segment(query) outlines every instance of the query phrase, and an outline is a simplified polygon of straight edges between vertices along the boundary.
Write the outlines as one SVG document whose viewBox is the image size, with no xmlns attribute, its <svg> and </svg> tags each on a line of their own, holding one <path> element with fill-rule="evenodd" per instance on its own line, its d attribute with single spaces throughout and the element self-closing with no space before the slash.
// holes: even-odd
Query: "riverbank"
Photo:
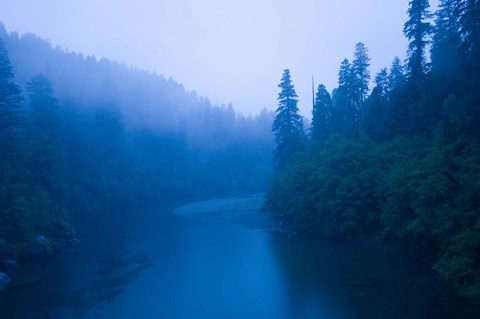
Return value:
<svg viewBox="0 0 480 319">
<path fill-rule="evenodd" d="M 202 201 L 178 207 L 178 203 L 145 208 L 133 207 L 86 215 L 75 221 L 81 244 L 49 259 L 33 261 L 19 268 L 14 280 L 26 283 L 0 294 L 1 319 L 27 319 L 50 318 L 60 319 L 137 318 L 221 318 L 308 319 L 313 318 L 339 319 L 402 319 L 406 318 L 477 319 L 480 315 L 480 307 L 457 296 L 437 283 L 430 269 L 422 264 L 391 251 L 358 243 L 330 241 L 292 233 L 289 229 L 282 229 L 269 214 L 261 211 L 261 195 L 241 196 Z"/>
<path fill-rule="evenodd" d="M 264 192 L 259 194 L 229 197 L 211 200 L 196 202 L 176 209 L 175 213 L 182 216 L 199 219 L 220 222 L 239 224 L 249 228 L 259 229 L 267 232 L 280 234 L 289 237 L 294 237 L 298 236 L 315 240 L 327 240 L 324 236 L 307 228 L 303 228 L 300 224 L 293 224 L 283 217 L 263 210 L 265 196 Z M 387 251 L 396 255 L 411 259 L 423 265 L 428 268 L 432 261 L 425 256 L 420 256 L 414 255 L 404 250 L 398 246 L 383 244 L 373 239 L 368 239 L 349 239 L 341 241 L 378 250 Z M 450 290 L 440 279 L 440 277 L 432 270 L 429 275 L 430 284 L 432 289 L 443 289 Z M 470 296 L 463 296 L 476 303 L 480 303 L 480 299 Z M 410 281 L 410 285 L 415 286 L 416 283 Z M 425 287 L 425 291 L 429 290 Z"/>
<path fill-rule="evenodd" d="M 175 209 L 175 213 L 182 216 L 213 221 L 240 224 L 250 228 L 254 228 L 269 231 L 280 231 L 281 229 L 278 223 L 274 220 L 270 214 L 260 211 L 264 201 L 264 193 L 257 193 L 259 194 L 234 196 L 196 202 Z"/>
</svg>

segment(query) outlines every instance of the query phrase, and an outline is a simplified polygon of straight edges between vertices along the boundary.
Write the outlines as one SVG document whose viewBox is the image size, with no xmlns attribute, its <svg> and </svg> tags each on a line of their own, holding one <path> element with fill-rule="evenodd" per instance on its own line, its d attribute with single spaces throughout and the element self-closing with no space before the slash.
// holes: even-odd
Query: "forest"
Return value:
<svg viewBox="0 0 480 319">
<path fill-rule="evenodd" d="M 265 109 L 257 115 L 245 116 L 235 111 L 232 105 L 212 105 L 208 99 L 186 90 L 181 84 L 157 74 L 129 67 L 124 64 L 71 52 L 60 47 L 53 47 L 50 42 L 32 34 L 8 34 L 0 23 L 0 269 L 20 263 L 24 260 L 52 254 L 75 240 L 75 231 L 71 223 L 74 214 L 99 213 L 116 207 L 157 204 L 161 201 L 218 195 L 262 192 L 267 188 L 273 165 L 271 153 L 275 145 L 270 128 L 274 113 Z"/>
<path fill-rule="evenodd" d="M 342 60 L 338 73 L 338 86 L 330 92 L 322 83 L 314 91 L 311 122 L 301 116 L 290 70 L 285 68 L 279 86 L 278 107 L 275 113 L 265 108 L 255 115 L 242 115 L 231 105 L 214 104 L 170 78 L 106 59 L 69 51 L 33 34 L 8 33 L 0 21 L 0 271 L 17 267 L 28 260 L 48 257 L 77 242 L 73 217 L 112 211 L 119 207 L 139 208 L 166 202 L 238 194 L 266 193 L 264 208 L 288 228 L 317 237 L 342 241 L 367 241 L 395 247 L 431 264 L 440 281 L 467 297 L 480 298 L 480 0 L 441 0 L 437 11 L 431 12 L 428 0 L 411 0 L 403 32 L 409 43 L 406 61 L 394 56 L 391 65 L 372 76 L 367 45 L 359 41 L 355 46 L 352 58 Z"/>
<path fill-rule="evenodd" d="M 277 144 L 275 151 L 276 170 L 265 206 L 290 226 L 326 238 L 349 240 L 365 239 L 400 247 L 413 256 L 430 261 L 442 281 L 465 296 L 480 298 L 480 2 L 475 0 L 442 0 L 437 11 L 432 14 L 427 0 L 414 0 L 409 3 L 408 17 L 403 32 L 409 42 L 405 64 L 396 56 L 389 69 L 383 68 L 374 76 L 374 88 L 370 91 L 370 59 L 366 45 L 360 42 L 356 45 L 352 61 L 342 60 L 338 74 L 338 86 L 330 93 L 320 84 L 315 95 L 312 113 L 312 125 L 307 135 L 297 105 L 298 101 L 289 70 L 285 70 L 279 86 L 278 106 L 273 127 Z"/>
</svg>

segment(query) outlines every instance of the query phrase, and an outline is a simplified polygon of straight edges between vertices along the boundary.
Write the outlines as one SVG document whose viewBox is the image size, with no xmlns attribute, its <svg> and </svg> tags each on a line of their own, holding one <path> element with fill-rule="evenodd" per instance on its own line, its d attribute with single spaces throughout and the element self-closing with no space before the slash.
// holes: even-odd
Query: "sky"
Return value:
<svg viewBox="0 0 480 319">
<path fill-rule="evenodd" d="M 277 86 L 285 68 L 291 69 L 293 83 L 299 96 L 299 107 L 302 115 L 310 117 L 312 104 L 312 75 L 316 86 L 321 83 L 330 91 L 336 87 L 338 70 L 342 60 L 347 57 L 351 62 L 356 42 L 364 42 L 369 50 L 372 78 L 383 67 L 388 67 L 395 56 L 404 59 L 408 43 L 402 33 L 403 25 L 407 19 L 408 0 L 181 0 L 0 0 L 0 19 L 8 31 L 23 34 L 27 32 L 34 33 L 68 50 L 94 56 L 99 59 L 103 57 L 170 77 L 183 84 L 187 90 L 195 90 L 199 95 L 208 97 L 212 103 L 225 104 L 232 103 L 235 109 L 245 114 L 256 114 L 263 108 L 276 110 L 279 90 Z M 431 0 L 432 9 L 436 7 L 438 0 Z"/>
</svg>

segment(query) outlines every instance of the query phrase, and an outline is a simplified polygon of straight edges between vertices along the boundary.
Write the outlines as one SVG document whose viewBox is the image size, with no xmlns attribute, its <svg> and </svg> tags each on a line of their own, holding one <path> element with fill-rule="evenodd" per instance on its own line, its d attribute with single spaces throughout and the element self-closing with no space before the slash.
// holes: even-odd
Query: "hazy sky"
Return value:
<svg viewBox="0 0 480 319">
<path fill-rule="evenodd" d="M 48 39 L 55 45 L 98 58 L 105 57 L 134 66 L 156 72 L 184 84 L 187 90 L 196 90 L 199 95 L 207 95 L 213 103 L 232 103 L 236 109 L 244 113 L 257 113 L 263 106 L 273 110 L 277 107 L 278 84 L 284 68 L 289 68 L 300 100 L 301 113 L 309 116 L 311 111 L 311 78 L 313 73 L 316 84 L 324 83 L 330 92 L 335 86 L 340 63 L 345 57 L 351 60 L 356 42 L 362 41 L 367 45 L 371 59 L 372 78 L 381 67 L 389 66 L 395 55 L 404 58 L 407 45 L 402 33 L 403 25 L 407 18 L 408 0 L 44 0 L 0 0 L 0 19 L 9 31 L 16 31 L 20 34 L 31 32 Z M 437 4 L 438 0 L 431 0 L 432 6 Z"/>
</svg>

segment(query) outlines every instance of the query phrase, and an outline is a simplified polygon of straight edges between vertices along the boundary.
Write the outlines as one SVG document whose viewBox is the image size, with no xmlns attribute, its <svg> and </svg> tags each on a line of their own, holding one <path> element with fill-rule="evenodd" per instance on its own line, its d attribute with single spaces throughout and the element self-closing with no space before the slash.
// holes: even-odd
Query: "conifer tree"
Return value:
<svg viewBox="0 0 480 319">
<path fill-rule="evenodd" d="M 458 66 L 458 52 L 460 45 L 460 31 L 459 20 L 457 16 L 456 11 L 458 0 L 440 0 L 439 8 L 435 15 L 435 26 L 431 53 L 432 65 L 432 71 L 437 74 L 443 76 L 453 73 Z"/>
<path fill-rule="evenodd" d="M 353 82 L 354 86 L 353 90 L 355 93 L 354 99 L 354 103 L 356 114 L 356 130 L 359 130 L 365 120 L 365 114 L 364 103 L 368 95 L 369 88 L 370 74 L 369 68 L 370 64 L 370 58 L 368 55 L 368 50 L 364 43 L 360 42 L 356 44 L 354 54 L 354 59 L 352 63 L 352 68 Z"/>
<path fill-rule="evenodd" d="M 333 108 L 333 105 L 331 97 L 325 86 L 323 84 L 319 85 L 315 98 L 315 101 L 312 112 L 312 121 L 311 136 L 313 140 L 325 140 L 331 132 L 331 124 Z"/>
<path fill-rule="evenodd" d="M 13 69 L 10 62 L 7 51 L 2 40 L 0 38 L 0 150 L 1 148 L 0 159 L 11 159 L 19 137 L 20 119 L 20 103 L 22 100 L 20 87 L 12 82 L 13 76 Z"/>
<path fill-rule="evenodd" d="M 389 108 L 389 88 L 388 73 L 386 68 L 382 68 L 375 78 L 375 86 L 367 101 L 367 106 L 366 117 L 364 125 L 364 129 L 367 134 L 376 138 L 379 139 L 385 136 L 385 129 Z"/>
<path fill-rule="evenodd" d="M 30 81 L 25 85 L 28 93 L 30 111 L 31 129 L 33 134 L 45 134 L 49 140 L 53 140 L 57 137 L 59 128 L 58 101 L 54 95 L 52 84 L 43 74 L 40 73 L 33 76 Z"/>
<path fill-rule="evenodd" d="M 456 9 L 456 14 L 459 18 L 461 42 L 460 51 L 462 60 L 468 65 L 476 67 L 480 64 L 479 60 L 480 58 L 480 0 L 457 0 Z"/>
<path fill-rule="evenodd" d="M 296 153 L 303 149 L 305 140 L 303 125 L 303 120 L 299 113 L 298 105 L 298 97 L 292 83 L 289 69 L 285 69 L 279 85 L 278 86 L 281 90 L 278 96 L 278 107 L 276 111 L 276 115 L 272 126 L 272 130 L 275 136 L 275 140 L 277 145 L 274 154 L 276 160 L 279 168 L 282 168 L 293 162 Z"/>
<path fill-rule="evenodd" d="M 6 49 L 2 40 L 0 38 L 0 225 L 10 229 L 15 227 L 9 227 L 6 221 L 8 220 L 8 211 L 12 201 L 16 199 L 12 191 L 12 186 L 18 182 L 18 177 L 20 162 L 20 147 L 22 143 L 20 131 L 21 127 L 21 118 L 20 103 L 22 100 L 20 88 L 12 82 L 13 74 L 11 63 Z M 2 235 L 7 235 L 5 231 Z M 0 29 L 2 24 L 0 22 Z"/>
<path fill-rule="evenodd" d="M 334 107 L 334 111 L 333 122 L 336 132 L 346 134 L 350 131 L 351 121 L 353 111 L 353 107 L 351 98 L 352 94 L 351 90 L 352 84 L 352 78 L 351 65 L 348 59 L 344 59 L 340 64 L 340 68 L 338 74 L 338 87 L 333 92 L 332 96 Z"/>
<path fill-rule="evenodd" d="M 388 99 L 388 90 L 389 86 L 388 73 L 386 68 L 383 68 L 376 74 L 375 79 L 375 87 L 379 89 L 379 94 L 386 99 Z"/>
<path fill-rule="evenodd" d="M 370 63 L 370 58 L 368 55 L 368 50 L 364 43 L 360 42 L 355 45 L 354 59 L 352 63 L 352 71 L 354 78 L 354 82 L 358 106 L 366 100 L 368 93 L 368 89 L 370 78 L 370 73 L 369 69 Z"/>
<path fill-rule="evenodd" d="M 432 26 L 428 21 L 432 16 L 428 9 L 429 9 L 429 4 L 428 0 L 410 0 L 409 5 L 408 14 L 410 19 L 405 23 L 403 32 L 409 41 L 407 66 L 409 71 L 409 79 L 416 85 L 420 84 L 424 77 L 426 64 L 425 50 L 429 41 L 428 39 L 432 31 Z"/>
<path fill-rule="evenodd" d="M 335 119 L 336 125 L 343 134 L 347 136 L 353 136 L 359 132 L 365 119 L 364 103 L 368 95 L 368 86 L 370 78 L 370 73 L 368 69 L 370 60 L 366 46 L 361 41 L 355 45 L 354 59 L 351 64 L 346 58 L 342 61 L 338 75 L 338 81 L 339 87 L 334 91 L 333 98 L 335 109 Z"/>
<path fill-rule="evenodd" d="M 29 130 L 29 165 L 35 177 L 35 185 L 36 189 L 44 189 L 54 201 L 53 206 L 58 206 L 51 211 L 60 211 L 66 204 L 66 187 L 63 183 L 59 158 L 61 153 L 58 139 L 60 134 L 60 118 L 59 114 L 58 101 L 54 94 L 52 83 L 42 74 L 35 74 L 26 85 L 29 103 L 29 117 L 30 121 Z"/>
<path fill-rule="evenodd" d="M 338 83 L 339 87 L 347 87 L 351 86 L 352 82 L 351 80 L 352 78 L 352 66 L 348 59 L 344 59 L 341 63 L 338 75 Z"/>
<path fill-rule="evenodd" d="M 404 67 L 400 59 L 396 56 L 392 62 L 390 69 L 390 72 L 388 76 L 388 86 L 389 92 L 391 92 L 396 89 L 397 89 L 402 85 L 404 84 L 405 80 Z"/>
</svg>

